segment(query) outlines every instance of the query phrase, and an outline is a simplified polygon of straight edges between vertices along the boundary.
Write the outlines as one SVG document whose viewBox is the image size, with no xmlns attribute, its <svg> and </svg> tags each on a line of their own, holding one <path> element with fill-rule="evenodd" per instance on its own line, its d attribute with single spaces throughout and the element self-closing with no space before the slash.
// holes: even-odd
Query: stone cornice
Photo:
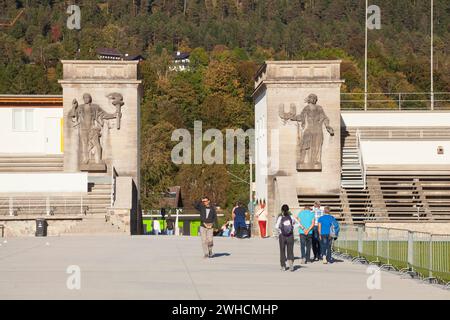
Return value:
<svg viewBox="0 0 450 320">
<path fill-rule="evenodd" d="M 61 60 L 62 65 L 63 64 L 79 64 L 77 65 L 84 64 L 102 64 L 109 65 L 107 64 L 114 65 L 124 65 L 135 64 L 135 65 L 139 64 L 139 61 L 135 61 L 131 60 L 132 61 L 125 60 L 127 61 L 117 60 L 119 61 L 111 60 Z"/>
</svg>

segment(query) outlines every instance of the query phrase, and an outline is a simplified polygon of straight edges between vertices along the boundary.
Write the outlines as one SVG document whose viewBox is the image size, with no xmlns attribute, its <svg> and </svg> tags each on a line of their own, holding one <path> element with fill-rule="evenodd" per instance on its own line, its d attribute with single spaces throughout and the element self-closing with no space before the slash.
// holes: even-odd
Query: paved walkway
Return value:
<svg viewBox="0 0 450 320">
<path fill-rule="evenodd" d="M 250 239 L 246 240 L 215 238 L 217 258 L 203 260 L 199 239 L 194 237 L 108 236 L 66 236 L 62 237 L 8 239 L 7 244 L 0 238 L 0 299 L 226 299 L 424 299 L 450 299 L 450 292 L 436 287 L 408 279 L 402 279 L 397 275 L 385 272 L 381 272 L 381 290 L 369 290 L 366 285 L 368 276 L 365 266 L 342 262 L 329 265 L 314 263 L 303 266 L 292 273 L 279 271 L 277 242 L 272 239 Z M 68 290 L 66 284 L 69 276 L 66 272 L 69 265 L 79 266 L 81 271 L 81 290 Z M 296 247 L 296 255 L 300 250 Z"/>
</svg>

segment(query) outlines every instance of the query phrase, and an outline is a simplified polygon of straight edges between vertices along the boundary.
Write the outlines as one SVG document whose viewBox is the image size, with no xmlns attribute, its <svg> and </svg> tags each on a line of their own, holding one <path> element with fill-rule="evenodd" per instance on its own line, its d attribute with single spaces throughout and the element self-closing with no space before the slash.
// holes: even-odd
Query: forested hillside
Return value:
<svg viewBox="0 0 450 320">
<path fill-rule="evenodd" d="M 56 80 L 61 77 L 60 59 L 96 59 L 95 50 L 99 47 L 111 47 L 130 54 L 139 53 L 145 57 L 141 70 L 144 81 L 145 95 L 142 107 L 142 191 L 147 208 L 157 202 L 155 195 L 170 185 L 180 184 L 187 202 L 203 193 L 210 193 L 218 204 L 228 207 L 235 200 L 247 198 L 248 186 L 230 175 L 227 171 L 247 180 L 248 166 L 174 166 L 170 160 L 170 151 L 173 145 L 169 137 L 175 128 L 193 128 L 193 120 L 202 120 L 204 128 L 253 128 L 252 93 L 254 72 L 264 60 L 323 59 L 339 58 L 343 60 L 342 75 L 346 82 L 342 89 L 346 92 L 363 92 L 364 22 L 364 0 L 112 0 L 108 1 L 0 0 L 0 22 L 8 20 L 24 8 L 24 13 L 12 27 L 0 27 L 0 94 L 57 94 L 62 92 Z M 372 4 L 380 5 L 382 29 L 369 31 L 369 87 L 371 92 L 421 92 L 430 90 L 429 58 L 430 54 L 430 0 L 373 0 Z M 449 26 L 450 18 L 450 3 L 446 0 L 435 0 L 435 91 L 450 92 Z M 191 53 L 192 69 L 188 72 L 168 72 L 172 53 L 177 50 Z M 81 30 L 67 30 L 67 6 L 77 3 L 81 8 Z"/>
</svg>

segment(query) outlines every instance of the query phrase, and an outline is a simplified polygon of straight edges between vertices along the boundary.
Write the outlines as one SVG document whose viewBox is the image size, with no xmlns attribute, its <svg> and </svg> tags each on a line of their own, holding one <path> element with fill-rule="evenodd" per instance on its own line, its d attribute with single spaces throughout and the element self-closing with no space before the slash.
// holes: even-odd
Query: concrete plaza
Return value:
<svg viewBox="0 0 450 320">
<path fill-rule="evenodd" d="M 303 265 L 294 272 L 281 272 L 279 268 L 278 243 L 273 239 L 247 239 L 215 238 L 215 258 L 203 260 L 199 237 L 135 236 L 66 236 L 64 237 L 30 238 L 0 239 L 0 299 L 162 299 L 166 300 L 187 299 L 215 299 L 228 300 L 253 299 L 450 299 L 450 291 L 409 279 L 403 279 L 398 275 L 386 272 L 381 272 L 381 290 L 369 290 L 366 283 L 370 275 L 366 273 L 367 267 L 344 261 L 329 265 L 318 263 Z M 67 273 L 68 266 L 79 266 L 81 273 L 81 290 L 68 290 L 66 281 L 71 275 Z M 297 245 L 295 251 L 297 257 L 300 251 Z"/>
</svg>

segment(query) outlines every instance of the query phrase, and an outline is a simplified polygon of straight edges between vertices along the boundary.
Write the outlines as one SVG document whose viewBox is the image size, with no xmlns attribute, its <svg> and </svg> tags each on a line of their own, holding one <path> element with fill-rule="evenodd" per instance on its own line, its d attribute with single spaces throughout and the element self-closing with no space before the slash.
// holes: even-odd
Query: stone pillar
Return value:
<svg viewBox="0 0 450 320">
<path fill-rule="evenodd" d="M 90 176 L 97 175 L 105 175 L 110 176 L 114 166 L 119 176 L 131 176 L 139 189 L 139 142 L 141 82 L 138 78 L 138 61 L 69 61 L 62 61 L 63 67 L 63 79 L 59 81 L 63 89 L 64 125 L 64 172 L 88 171 Z M 93 130 L 85 130 L 88 126 Z M 92 101 L 88 104 L 89 96 Z M 99 141 L 99 146 L 95 144 Z"/>
<path fill-rule="evenodd" d="M 339 194 L 341 185 L 341 161 L 340 138 L 341 129 L 340 110 L 340 87 L 343 82 L 340 78 L 340 61 L 268 61 L 261 67 L 256 76 L 254 97 L 255 103 L 256 153 L 256 199 L 264 198 L 267 202 L 272 224 L 283 203 L 298 207 L 298 202 L 294 194 L 312 195 Z M 285 192 L 288 188 L 294 192 Z"/>
</svg>

